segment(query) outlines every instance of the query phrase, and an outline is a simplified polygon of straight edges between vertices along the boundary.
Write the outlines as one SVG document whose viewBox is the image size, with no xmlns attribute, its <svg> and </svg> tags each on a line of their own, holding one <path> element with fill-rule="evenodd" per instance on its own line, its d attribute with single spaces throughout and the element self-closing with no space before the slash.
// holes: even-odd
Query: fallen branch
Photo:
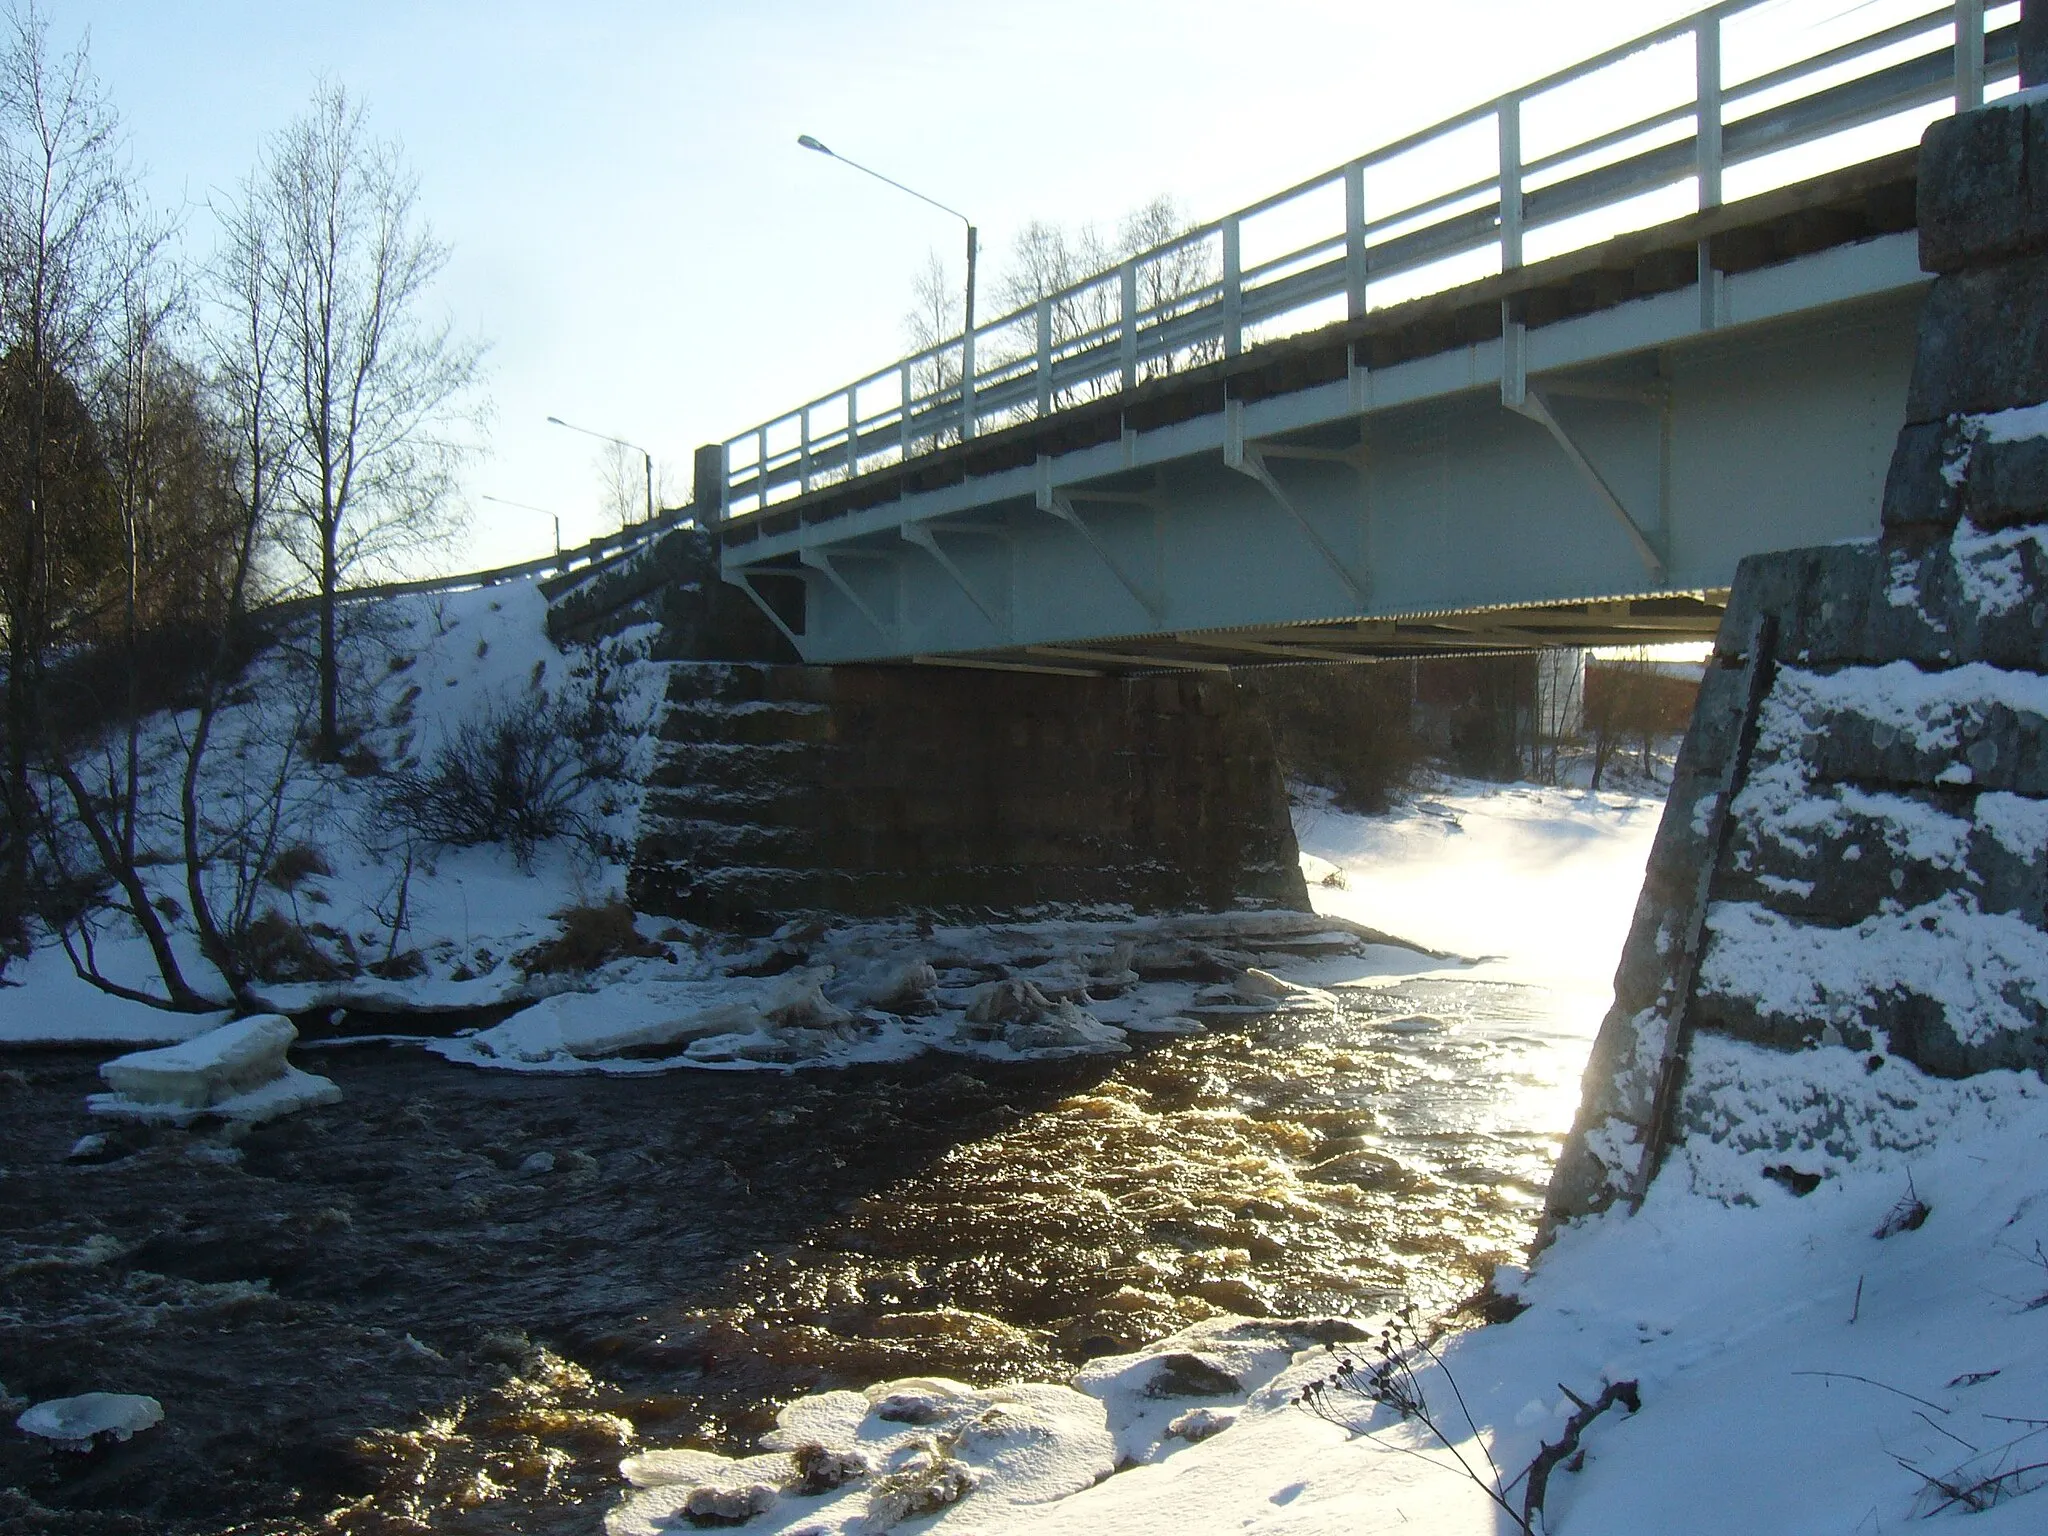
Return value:
<svg viewBox="0 0 2048 1536">
<path fill-rule="evenodd" d="M 1346 1393 L 1373 1405 L 1392 1408 L 1403 1421 L 1416 1420 L 1440 1450 L 1448 1452 L 1461 1472 L 1506 1514 L 1523 1536 L 1536 1536 L 1551 1471 L 1561 1462 L 1576 1471 L 1581 1436 L 1594 1419 L 1619 1402 L 1633 1414 L 1641 1409 L 1637 1381 L 1611 1382 L 1592 1404 L 1560 1384 L 1560 1389 L 1579 1409 L 1567 1422 L 1563 1439 L 1555 1445 L 1545 1444 L 1527 1469 L 1506 1482 L 1447 1362 L 1415 1322 L 1412 1303 L 1389 1321 L 1377 1344 L 1378 1361 L 1368 1364 L 1344 1357 L 1329 1376 L 1304 1383 L 1294 1404 L 1350 1432 L 1372 1438 L 1369 1411 L 1363 1423 L 1342 1405 Z M 1485 1458 L 1487 1476 L 1465 1456 L 1428 1401 L 1418 1361 L 1441 1371 L 1471 1438 Z M 1441 1465 L 1420 1448 L 1391 1442 L 1377 1442 Z M 1519 1511 L 1510 1503 L 1509 1490 L 1528 1479 Z"/>
<path fill-rule="evenodd" d="M 1850 1380 L 1882 1389 L 1921 1404 L 1945 1415 L 1951 1410 L 1924 1398 L 1874 1379 L 1850 1373 L 1810 1370 L 1794 1371 L 1793 1376 L 1818 1377 Z"/>
<path fill-rule="evenodd" d="M 1560 1389 L 1579 1409 L 1567 1421 L 1563 1438 L 1555 1444 L 1544 1442 L 1529 1468 L 1521 1518 L 1524 1530 L 1534 1532 L 1537 1517 L 1542 1513 L 1551 1471 L 1578 1451 L 1581 1434 L 1596 1418 L 1619 1402 L 1632 1414 L 1640 1410 L 1641 1404 L 1638 1382 L 1632 1380 L 1610 1383 L 1596 1400 L 1590 1404 L 1560 1383 Z"/>
</svg>

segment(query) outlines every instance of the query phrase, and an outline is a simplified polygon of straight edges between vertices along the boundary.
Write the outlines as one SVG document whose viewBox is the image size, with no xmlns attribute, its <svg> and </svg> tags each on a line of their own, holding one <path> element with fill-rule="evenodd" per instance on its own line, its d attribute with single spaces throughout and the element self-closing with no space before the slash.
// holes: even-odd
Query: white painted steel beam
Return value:
<svg viewBox="0 0 2048 1536">
<path fill-rule="evenodd" d="M 1609 483 L 1555 416 L 1539 391 L 1523 388 L 1520 401 L 1508 402 L 1508 408 L 1539 424 L 1549 433 L 1590 486 L 1603 506 L 1622 528 L 1654 582 L 1663 586 L 1665 579 L 1665 564 Z"/>
<path fill-rule="evenodd" d="M 1873 533 L 1883 469 L 1900 420 L 1923 276 L 1908 232 L 1725 278 L 1728 325 L 1704 329 L 1697 290 L 1676 291 L 1523 332 L 1519 376 L 1506 342 L 1487 341 L 1136 432 L 1094 446 L 758 535 L 724 550 L 727 575 L 798 566 L 815 573 L 797 648 L 811 661 L 881 660 L 1082 645 L 1141 658 L 1129 641 L 1243 628 L 1618 597 L 1651 589 L 1722 589 L 1744 553 Z M 900 563 L 897 632 L 844 558 L 884 554 L 908 541 L 933 557 Z M 1330 529 L 1370 529 L 1371 583 L 1338 554 Z M 1542 436 L 1513 428 L 1502 408 L 1517 379 Z M 1506 619 L 1475 633 L 1474 643 L 1518 643 Z M 1546 402 L 1550 395 L 1578 400 L 1567 432 Z"/>
</svg>

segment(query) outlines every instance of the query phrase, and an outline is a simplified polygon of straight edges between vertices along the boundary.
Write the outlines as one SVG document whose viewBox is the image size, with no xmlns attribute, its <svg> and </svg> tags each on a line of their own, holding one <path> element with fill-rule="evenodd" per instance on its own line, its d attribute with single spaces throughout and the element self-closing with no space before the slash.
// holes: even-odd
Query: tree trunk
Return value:
<svg viewBox="0 0 2048 1536">
<path fill-rule="evenodd" d="M 114 878 L 128 900 L 132 917 L 149 947 L 165 986 L 170 1008 L 183 1012 L 204 1012 L 218 1006 L 198 994 L 184 978 L 159 913 L 153 907 L 133 861 L 124 861 L 84 783 L 72 766 L 59 757 L 53 765 L 69 793 L 81 823 L 91 839 L 108 874 Z M 100 985 L 96 973 L 85 978 Z M 119 995 L 136 996 L 131 990 L 123 990 Z"/>
<path fill-rule="evenodd" d="M 318 668 L 319 674 L 319 743 L 321 756 L 330 761 L 338 755 L 340 747 L 338 713 L 339 671 L 336 644 L 336 594 L 338 582 L 337 527 L 334 519 L 324 519 L 321 533 L 322 543 L 319 610 L 320 624 Z"/>
</svg>

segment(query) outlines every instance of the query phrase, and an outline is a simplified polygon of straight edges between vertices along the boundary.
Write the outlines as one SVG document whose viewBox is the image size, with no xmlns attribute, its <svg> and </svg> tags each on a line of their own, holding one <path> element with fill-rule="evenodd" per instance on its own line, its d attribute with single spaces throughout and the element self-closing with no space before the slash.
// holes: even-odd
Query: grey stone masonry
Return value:
<svg viewBox="0 0 2048 1536">
<path fill-rule="evenodd" d="M 1936 274 L 1923 315 L 1909 409 L 1885 489 L 1879 540 L 1759 555 L 1743 563 L 1684 748 L 1573 1127 L 1549 1190 L 1545 1229 L 1620 1201 L 1639 1201 L 1669 1144 L 1706 1126 L 1706 1108 L 1687 1099 L 1689 1044 L 1707 1034 L 1786 1052 L 1844 1048 L 1901 1057 L 1929 1073 L 1956 1077 L 1994 1069 L 2048 1070 L 2048 150 L 2048 103 L 2023 100 L 1936 123 L 1922 142 L 1919 209 L 1923 265 Z M 2041 41 L 2040 6 L 2030 4 L 2023 38 Z"/>
<path fill-rule="evenodd" d="M 731 663 L 683 665 L 673 669 L 659 762 L 649 786 L 628 890 L 636 908 L 724 926 L 763 927 L 803 913 L 874 915 L 912 911 L 963 917 L 1091 909 L 1224 910 L 1241 905 L 1308 907 L 1271 732 L 1257 700 L 1225 679 L 1175 675 L 1127 681 L 885 667 L 818 667 Z"/>
</svg>

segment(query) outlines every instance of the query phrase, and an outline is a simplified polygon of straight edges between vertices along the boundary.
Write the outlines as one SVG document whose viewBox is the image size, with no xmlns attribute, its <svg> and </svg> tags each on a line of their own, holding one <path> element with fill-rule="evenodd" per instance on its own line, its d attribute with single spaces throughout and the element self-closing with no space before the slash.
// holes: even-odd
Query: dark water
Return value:
<svg viewBox="0 0 2048 1536">
<path fill-rule="evenodd" d="M 737 1450 L 801 1392 L 913 1374 L 1061 1378 L 1080 1360 L 1143 1343 L 1217 1311 L 1282 1315 L 1371 1311 L 1398 1295 L 1449 1307 L 1525 1246 L 1585 1056 L 1587 1018 L 1561 1020 L 1548 993 L 1462 980 L 1416 980 L 1340 993 L 1337 1009 L 1220 1019 L 1208 1034 L 1149 1043 L 1129 1056 L 1022 1067 L 933 1057 L 904 1068 L 779 1075 L 515 1079 L 422 1061 L 412 1050 L 331 1052 L 314 1061 L 350 1094 L 345 1105 L 265 1128 L 214 1152 L 165 1134 L 103 1168 L 53 1170 L 43 1223 L 27 1208 L 8 1231 L 11 1259 L 44 1279 L 0 1285 L 0 1381 L 21 1397 L 82 1389 L 77 1352 L 99 1350 L 92 1386 L 111 1376 L 165 1398 L 168 1423 L 90 1469 L 0 1459 L 0 1479 L 90 1530 L 592 1531 L 611 1500 L 623 1450 L 685 1443 Z M 283 1255 L 207 1270 L 222 1243 Z M 129 1525 L 117 1513 L 147 1498 L 155 1524 Z M 36 1526 L 0 1501 L 0 1531 Z M 257 1464 L 239 1485 L 225 1463 Z"/>
</svg>

